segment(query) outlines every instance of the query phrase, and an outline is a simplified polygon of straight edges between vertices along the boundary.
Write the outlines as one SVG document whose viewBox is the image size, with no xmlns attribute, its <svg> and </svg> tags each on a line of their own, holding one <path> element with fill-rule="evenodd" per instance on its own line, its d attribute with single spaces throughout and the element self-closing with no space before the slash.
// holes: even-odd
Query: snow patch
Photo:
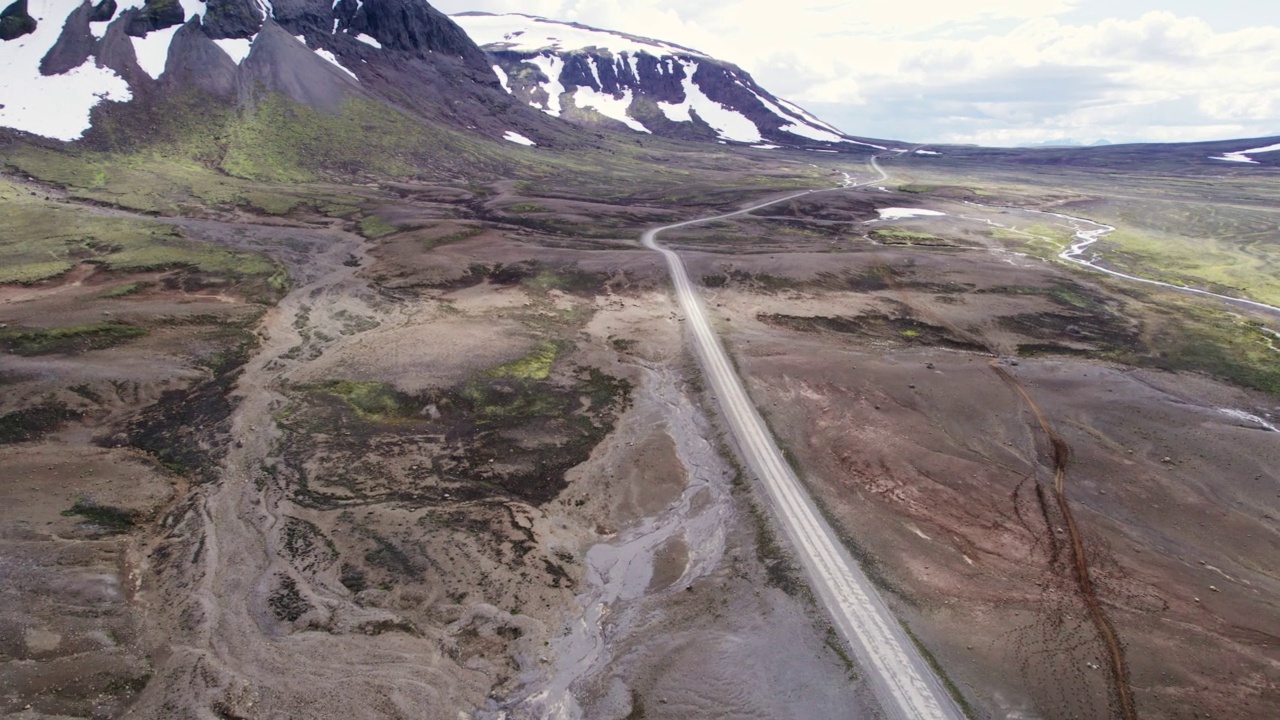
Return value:
<svg viewBox="0 0 1280 720">
<path fill-rule="evenodd" d="M 514 13 L 501 15 L 481 14 L 462 14 L 449 16 L 480 46 L 492 45 L 516 51 L 536 51 L 543 50 L 566 51 L 595 47 L 618 53 L 678 54 L 708 57 L 702 53 L 682 46 L 616 32 L 558 22 L 535 16 Z"/>
<path fill-rule="evenodd" d="M 177 25 L 172 27 L 153 31 L 141 38 L 130 36 L 139 66 L 153 79 L 158 79 L 165 69 L 169 47 L 175 34 L 183 26 Z"/>
<path fill-rule="evenodd" d="M 531 100 L 530 105 L 542 110 L 553 116 L 559 117 L 561 113 L 561 95 L 565 92 L 565 88 L 560 81 L 560 69 L 563 64 L 559 57 L 552 54 L 534 56 L 527 61 L 536 66 L 550 81 L 540 86 L 548 93 L 547 106 L 542 108 L 536 101 Z"/>
<path fill-rule="evenodd" d="M 376 49 L 382 49 L 383 47 L 379 41 L 369 35 L 361 33 L 354 36 L 356 40 L 357 40 Z"/>
<path fill-rule="evenodd" d="M 358 77 L 351 71 L 342 65 L 339 60 L 331 51 L 324 49 L 315 49 L 313 52 L 317 55 L 354 79 L 358 82 Z"/>
<path fill-rule="evenodd" d="M 46 77 L 39 73 L 40 60 L 56 42 L 70 13 L 80 5 L 79 0 L 30 0 L 29 13 L 39 21 L 35 32 L 10 41 L 0 41 L 0 121 L 0 125 L 59 140 L 69 141 L 79 138 L 90 125 L 89 111 L 102 100 L 125 102 L 133 98 L 126 82 L 111 70 L 97 67 L 92 59 L 64 74 Z"/>
<path fill-rule="evenodd" d="M 1219 408 L 1220 412 L 1237 420 L 1257 425 L 1269 432 L 1280 432 L 1276 426 L 1256 415 L 1243 411 L 1233 409 Z"/>
<path fill-rule="evenodd" d="M 668 119 L 680 122 L 691 122 L 690 110 L 696 112 L 698 116 L 715 130 L 721 139 L 754 144 L 761 143 L 763 139 L 754 123 L 750 119 L 738 112 L 725 107 L 707 97 L 692 79 L 698 68 L 698 63 L 692 62 L 685 65 L 684 91 L 686 100 L 681 104 L 660 102 L 656 104 Z"/>
<path fill-rule="evenodd" d="M 749 146 L 755 149 L 764 149 L 768 150 L 773 149 L 780 149 L 781 146 L 770 144 L 758 144 Z"/>
<path fill-rule="evenodd" d="M 797 114 L 802 118 L 812 124 L 838 134 L 841 132 L 834 127 L 820 120 L 815 116 L 796 105 L 778 97 L 778 103 Z"/>
<path fill-rule="evenodd" d="M 495 74 L 499 79 L 501 87 L 510 93 L 511 91 L 509 85 L 509 78 L 506 72 L 499 65 L 495 64 L 492 68 Z"/>
<path fill-rule="evenodd" d="M 247 39 L 215 39 L 213 42 L 219 46 L 238 65 L 247 57 L 250 51 L 252 43 L 256 36 L 256 34 Z"/>
<path fill-rule="evenodd" d="M 506 131 L 502 137 L 506 140 L 518 144 L 531 147 L 536 146 L 536 143 L 530 139 L 520 134 L 513 131 Z"/>
<path fill-rule="evenodd" d="M 916 155 L 938 156 L 943 153 L 924 149 L 918 149 L 914 151 Z"/>
<path fill-rule="evenodd" d="M 1275 144 L 1269 146 L 1240 151 L 1226 152 L 1223 155 L 1210 157 L 1209 159 L 1225 161 L 1243 163 L 1260 164 L 1250 156 L 1255 154 L 1280 151 L 1280 144 Z"/>
<path fill-rule="evenodd" d="M 575 105 L 580 108 L 590 108 L 607 117 L 623 122 L 630 128 L 639 132 L 651 133 L 645 126 L 626 113 L 632 102 L 632 93 L 628 90 L 621 92 L 622 98 L 617 98 L 610 94 L 600 91 L 596 91 L 589 87 L 578 87 L 573 95 Z"/>
<path fill-rule="evenodd" d="M 893 207 L 891 208 L 883 208 L 877 209 L 881 220 L 892 220 L 931 216 L 943 216 L 947 213 L 932 210 L 916 208 L 905 208 Z"/>
</svg>

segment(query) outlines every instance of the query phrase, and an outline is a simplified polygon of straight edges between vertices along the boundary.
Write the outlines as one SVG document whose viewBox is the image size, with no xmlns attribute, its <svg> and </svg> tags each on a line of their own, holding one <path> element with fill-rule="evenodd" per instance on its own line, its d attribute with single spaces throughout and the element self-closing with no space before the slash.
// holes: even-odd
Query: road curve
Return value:
<svg viewBox="0 0 1280 720">
<path fill-rule="evenodd" d="M 705 372 L 729 426 L 751 471 L 759 478 L 785 532 L 799 555 L 811 584 L 837 628 L 861 664 L 886 715 L 903 720 L 958 720 L 964 717 L 862 571 L 837 538 L 790 467 L 745 390 L 709 322 L 700 297 L 678 254 L 657 244 L 657 237 L 663 231 L 732 217 L 809 194 L 829 190 L 800 192 L 729 213 L 646 230 L 641 240 L 645 246 L 661 253 L 665 258 Z M 845 188 L 886 181 L 888 177 L 872 156 L 870 166 L 879 177 L 862 183 L 846 183 Z"/>
</svg>

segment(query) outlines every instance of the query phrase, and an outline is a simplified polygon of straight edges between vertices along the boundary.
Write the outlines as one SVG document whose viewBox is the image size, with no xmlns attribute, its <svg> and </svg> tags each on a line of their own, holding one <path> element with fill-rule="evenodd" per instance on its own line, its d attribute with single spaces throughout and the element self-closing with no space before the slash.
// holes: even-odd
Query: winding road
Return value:
<svg viewBox="0 0 1280 720">
<path fill-rule="evenodd" d="M 710 324 L 703 303 L 678 253 L 659 245 L 657 239 L 663 231 L 729 218 L 817 192 L 812 190 L 793 194 L 722 215 L 687 221 L 649 230 L 642 236 L 643 245 L 664 255 L 706 375 L 750 470 L 759 478 L 782 526 L 801 559 L 811 585 L 865 672 L 886 716 L 905 720 L 959 720 L 963 715 L 854 559 L 843 547 L 786 460 L 751 401 Z M 846 182 L 845 188 L 884 182 L 888 177 L 872 156 L 870 166 L 879 176 L 863 183 Z"/>
</svg>

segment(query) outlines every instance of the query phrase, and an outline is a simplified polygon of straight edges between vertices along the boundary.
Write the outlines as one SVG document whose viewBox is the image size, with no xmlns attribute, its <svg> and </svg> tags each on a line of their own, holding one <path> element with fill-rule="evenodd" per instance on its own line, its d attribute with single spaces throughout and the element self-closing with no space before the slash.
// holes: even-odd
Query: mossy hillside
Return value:
<svg viewBox="0 0 1280 720">
<path fill-rule="evenodd" d="M 146 335 L 148 331 L 143 327 L 122 323 L 100 323 L 50 328 L 27 329 L 23 328 L 0 328 L 0 350 L 18 355 L 29 356 L 62 353 L 76 353 L 112 347 Z"/>
<path fill-rule="evenodd" d="M 30 283 L 58 276 L 81 262 L 95 263 L 112 270 L 135 271 L 184 267 L 237 280 L 271 277 L 279 271 L 265 256 L 228 250 L 214 245 L 187 240 L 171 225 L 153 221 L 97 213 L 90 209 L 46 201 L 32 196 L 17 184 L 0 177 L 0 209 L 6 221 L 0 224 L 0 283 Z"/>
<path fill-rule="evenodd" d="M 1270 243 L 1253 243 L 1245 253 L 1235 242 L 1222 242 L 1214 238 L 1191 238 L 1174 234 L 1119 228 L 1091 248 L 1100 252 L 1107 264 L 1130 274 L 1180 285 L 1196 287 L 1223 294 L 1246 297 L 1266 303 L 1280 306 L 1280 279 L 1274 269 L 1280 264 L 1280 248 Z"/>
<path fill-rule="evenodd" d="M 1121 358 L 1131 364 L 1168 370 L 1198 372 L 1240 386 L 1280 396 L 1280 356 L 1273 348 L 1272 339 L 1258 323 L 1241 319 L 1239 315 L 1196 298 L 1168 297 L 1163 299 L 1167 306 L 1152 315 L 1144 341 L 1147 348 L 1142 353 Z"/>
<path fill-rule="evenodd" d="M 651 138 L 638 145 L 603 133 L 591 141 L 600 147 L 549 151 L 501 142 L 408 115 L 373 100 L 348 100 L 336 114 L 305 107 L 276 94 L 263 94 L 243 109 L 195 92 L 175 96 L 155 95 L 124 104 L 102 104 L 95 112 L 95 126 L 82 142 L 67 146 L 13 138 L 0 146 L 0 155 L 6 164 L 95 200 L 165 214 L 187 214 L 201 206 L 232 206 L 254 202 L 268 212 L 283 213 L 313 192 L 329 196 L 343 192 L 325 181 L 404 179 L 452 182 L 473 187 L 501 178 L 521 178 L 538 191 L 632 203 L 674 203 L 718 207 L 775 190 L 829 185 L 829 172 L 800 161 L 779 161 L 777 156 L 760 157 Z M 361 187 L 346 192 L 363 194 Z"/>
<path fill-rule="evenodd" d="M 873 229 L 870 233 L 871 238 L 885 244 L 898 245 L 927 245 L 948 244 L 945 240 L 927 232 L 912 230 L 905 228 L 892 226 Z"/>
</svg>

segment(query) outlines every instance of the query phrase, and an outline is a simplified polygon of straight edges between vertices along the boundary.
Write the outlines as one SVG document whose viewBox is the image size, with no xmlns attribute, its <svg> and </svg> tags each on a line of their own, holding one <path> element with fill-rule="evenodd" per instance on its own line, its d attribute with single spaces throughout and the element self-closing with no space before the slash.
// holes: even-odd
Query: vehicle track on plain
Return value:
<svg viewBox="0 0 1280 720">
<path fill-rule="evenodd" d="M 1070 446 L 1060 435 L 1019 377 L 1000 363 L 1001 353 L 987 338 L 961 327 L 925 309 L 921 314 L 965 341 L 982 348 L 991 356 L 990 369 L 1013 389 L 1034 415 L 1036 424 L 1049 442 L 1054 479 L 1053 488 L 1054 502 L 1065 524 L 1072 555 L 1071 563 L 1077 588 L 1106 651 L 1115 706 L 1124 720 L 1133 720 L 1137 718 L 1124 650 L 1114 626 L 1103 609 L 1093 581 L 1081 531 L 1066 495 L 1066 472 L 1071 452 Z M 899 296 L 899 301 L 911 306 L 886 264 L 879 265 L 881 277 L 892 292 Z M 1037 493 L 1050 541 L 1056 543 L 1046 501 L 1037 483 Z M 1064 251 L 1059 257 L 1111 274 L 1116 274 L 1083 261 L 1070 259 Z M 1081 238 L 1096 242 L 1096 237 Z"/>
<path fill-rule="evenodd" d="M 886 715 L 907 720 L 959 720 L 963 715 L 940 681 L 821 514 L 782 453 L 747 394 L 720 341 L 712 329 L 700 297 L 678 253 L 657 244 L 658 235 L 667 230 L 725 219 L 819 192 L 830 192 L 888 180 L 873 155 L 868 164 L 877 175 L 875 179 L 826 190 L 798 192 L 732 212 L 649 229 L 642 237 L 644 246 L 663 254 L 705 372 L 728 425 L 748 466 L 760 481 L 784 531 L 799 555 L 811 583 L 844 640 L 869 674 L 870 684 Z"/>
</svg>

